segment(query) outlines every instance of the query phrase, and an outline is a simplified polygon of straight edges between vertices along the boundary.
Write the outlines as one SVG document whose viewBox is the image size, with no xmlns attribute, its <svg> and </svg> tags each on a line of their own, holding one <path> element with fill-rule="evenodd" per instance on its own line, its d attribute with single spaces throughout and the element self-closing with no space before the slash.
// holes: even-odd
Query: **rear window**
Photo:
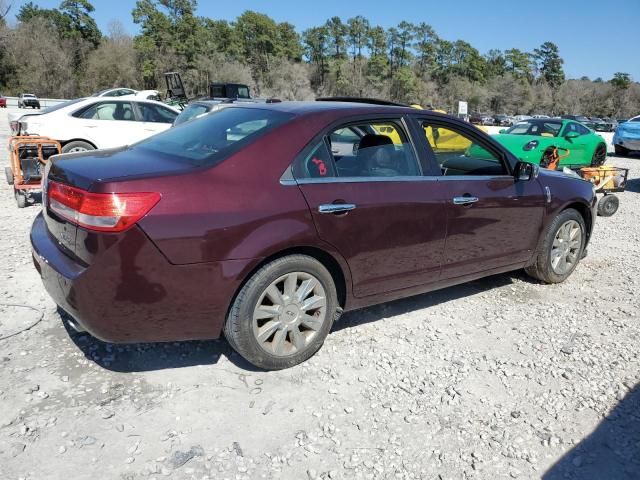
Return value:
<svg viewBox="0 0 640 480">
<path fill-rule="evenodd" d="M 294 115 L 265 109 L 249 108 L 237 108 L 229 107 L 175 127 L 137 143 L 135 146 L 159 154 L 168 155 L 176 159 L 181 159 L 199 165 L 213 165 L 249 143 L 254 139 L 273 128 L 282 124 L 291 119 Z"/>
</svg>

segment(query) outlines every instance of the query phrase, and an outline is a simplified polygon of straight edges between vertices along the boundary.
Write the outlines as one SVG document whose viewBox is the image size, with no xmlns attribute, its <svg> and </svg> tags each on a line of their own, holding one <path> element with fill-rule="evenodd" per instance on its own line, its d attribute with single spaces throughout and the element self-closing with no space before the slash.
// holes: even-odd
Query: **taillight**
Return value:
<svg viewBox="0 0 640 480">
<path fill-rule="evenodd" d="M 129 228 L 148 213 L 157 203 L 160 199 L 160 194 L 155 192 L 115 193 L 94 193 L 48 180 L 46 189 L 49 208 L 59 216 L 78 225 L 91 230 L 110 232 L 120 232 Z"/>
</svg>

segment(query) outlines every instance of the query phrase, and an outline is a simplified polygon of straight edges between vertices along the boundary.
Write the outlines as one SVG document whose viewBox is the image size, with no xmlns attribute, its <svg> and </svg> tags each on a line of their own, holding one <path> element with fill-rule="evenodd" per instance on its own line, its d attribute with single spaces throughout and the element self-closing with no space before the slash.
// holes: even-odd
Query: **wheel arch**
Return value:
<svg viewBox="0 0 640 480">
<path fill-rule="evenodd" d="M 594 221 L 591 208 L 583 203 L 579 202 L 573 202 L 564 206 L 560 211 L 561 212 L 569 209 L 573 209 L 577 211 L 582 216 L 585 223 L 586 228 L 587 240 L 587 244 L 590 239 Z"/>
<path fill-rule="evenodd" d="M 87 143 L 91 145 L 96 149 L 99 149 L 93 141 L 82 138 L 73 138 L 73 139 L 62 141 L 60 141 L 61 146 L 63 147 L 71 142 L 80 141 Z"/>
<path fill-rule="evenodd" d="M 297 254 L 306 255 L 320 262 L 330 273 L 334 281 L 340 307 L 344 309 L 347 304 L 347 299 L 350 292 L 348 271 L 345 272 L 346 266 L 341 265 L 341 262 L 336 259 L 335 256 L 323 249 L 315 246 L 298 246 L 281 250 L 264 258 L 248 271 L 236 289 L 228 305 L 225 320 L 228 316 L 229 312 L 233 305 L 237 296 L 244 286 L 255 273 L 266 264 L 283 257 Z"/>
</svg>

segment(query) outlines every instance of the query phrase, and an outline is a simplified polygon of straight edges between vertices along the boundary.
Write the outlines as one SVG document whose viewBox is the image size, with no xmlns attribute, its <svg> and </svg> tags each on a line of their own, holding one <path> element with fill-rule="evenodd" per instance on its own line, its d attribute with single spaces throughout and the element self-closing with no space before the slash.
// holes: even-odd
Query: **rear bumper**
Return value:
<svg viewBox="0 0 640 480">
<path fill-rule="evenodd" d="M 35 219 L 31 232 L 33 262 L 41 277 L 45 288 L 54 301 L 72 316 L 80 327 L 103 341 L 118 343 L 175 341 L 219 338 L 230 302 L 242 280 L 258 260 L 240 260 L 187 265 L 171 265 L 137 226 L 129 230 L 119 241 L 97 256 L 90 266 L 80 264 L 62 251 L 49 233 L 41 212 Z"/>
</svg>

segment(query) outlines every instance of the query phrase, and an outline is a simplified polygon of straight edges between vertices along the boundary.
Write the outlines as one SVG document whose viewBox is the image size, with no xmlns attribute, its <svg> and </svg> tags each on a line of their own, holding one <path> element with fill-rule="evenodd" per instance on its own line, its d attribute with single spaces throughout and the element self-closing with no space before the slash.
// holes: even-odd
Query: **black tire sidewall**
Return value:
<svg viewBox="0 0 640 480">
<path fill-rule="evenodd" d="M 5 167 L 5 175 L 7 182 L 9 185 L 13 185 L 14 183 L 14 177 L 13 172 L 10 167 Z"/>
<path fill-rule="evenodd" d="M 311 257 L 303 255 L 294 255 L 278 259 L 264 266 L 253 275 L 240 291 L 235 300 L 225 326 L 225 335 L 231 346 L 247 360 L 255 366 L 267 370 L 277 370 L 291 367 L 303 362 L 315 354 L 321 347 L 333 324 L 338 306 L 336 288 L 332 277 L 328 270 L 319 262 Z M 304 351 L 285 357 L 272 356 L 260 346 L 253 333 L 253 311 L 264 290 L 274 281 L 282 276 L 296 271 L 308 273 L 314 276 L 322 285 L 326 294 L 327 319 L 322 328 Z"/>
</svg>

